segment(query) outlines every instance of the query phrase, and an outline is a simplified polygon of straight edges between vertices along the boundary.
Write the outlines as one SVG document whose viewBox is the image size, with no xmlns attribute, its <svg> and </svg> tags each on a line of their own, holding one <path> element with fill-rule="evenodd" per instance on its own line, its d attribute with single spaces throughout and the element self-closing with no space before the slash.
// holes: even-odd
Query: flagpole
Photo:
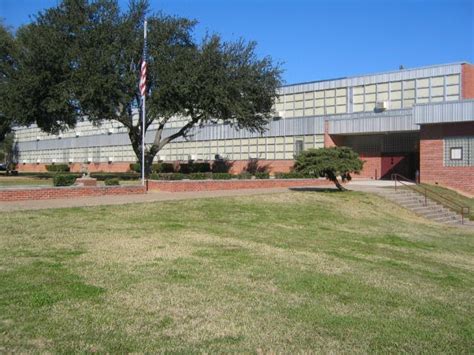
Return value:
<svg viewBox="0 0 474 355">
<path fill-rule="evenodd" d="M 145 183 L 145 128 L 146 106 L 146 93 L 143 93 L 142 98 L 142 157 L 141 172 L 142 184 L 144 187 Z M 147 31 L 147 22 L 145 19 L 144 24 L 144 44 L 146 47 Z M 143 58 L 144 61 L 147 58 Z"/>
</svg>

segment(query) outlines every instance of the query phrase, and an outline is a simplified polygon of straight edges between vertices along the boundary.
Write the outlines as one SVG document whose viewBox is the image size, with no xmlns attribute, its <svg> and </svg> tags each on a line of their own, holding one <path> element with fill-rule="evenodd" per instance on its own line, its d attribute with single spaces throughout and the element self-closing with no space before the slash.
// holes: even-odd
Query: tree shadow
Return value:
<svg viewBox="0 0 474 355">
<path fill-rule="evenodd" d="M 334 193 L 340 193 L 345 191 L 341 191 L 335 187 L 291 187 L 293 188 L 289 188 L 289 190 L 299 192 L 315 192 Z"/>
</svg>

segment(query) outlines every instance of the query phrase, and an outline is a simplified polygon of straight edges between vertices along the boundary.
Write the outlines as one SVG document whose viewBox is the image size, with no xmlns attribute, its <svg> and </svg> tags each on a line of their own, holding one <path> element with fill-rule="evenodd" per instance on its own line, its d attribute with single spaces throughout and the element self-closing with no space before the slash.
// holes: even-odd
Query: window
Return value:
<svg viewBox="0 0 474 355">
<path fill-rule="evenodd" d="M 450 148 L 450 160 L 462 160 L 463 152 L 463 148 L 461 147 L 452 147 L 454 148 Z"/>
<path fill-rule="evenodd" d="M 299 155 L 304 149 L 304 143 L 303 139 L 296 139 L 294 143 L 294 153 L 295 157 Z"/>
</svg>

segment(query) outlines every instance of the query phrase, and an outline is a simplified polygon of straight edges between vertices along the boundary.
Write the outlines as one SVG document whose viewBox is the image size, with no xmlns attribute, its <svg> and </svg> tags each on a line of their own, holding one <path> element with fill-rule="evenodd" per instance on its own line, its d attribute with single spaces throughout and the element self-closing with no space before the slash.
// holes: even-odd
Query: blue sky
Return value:
<svg viewBox="0 0 474 355">
<path fill-rule="evenodd" d="M 283 63 L 284 79 L 287 84 L 392 70 L 396 70 L 402 64 L 407 68 L 435 64 L 462 61 L 474 62 L 474 0 L 468 0 L 278 0 L 150 0 L 153 10 L 193 18 L 199 21 L 195 36 L 202 36 L 206 31 L 221 33 L 225 39 L 234 40 L 241 37 L 258 41 L 258 55 L 269 55 L 275 60 Z M 30 16 L 40 10 L 57 4 L 58 0 L 0 0 L 0 15 L 8 25 L 15 28 L 30 21 Z M 126 7 L 129 0 L 120 0 L 122 7 Z"/>
</svg>

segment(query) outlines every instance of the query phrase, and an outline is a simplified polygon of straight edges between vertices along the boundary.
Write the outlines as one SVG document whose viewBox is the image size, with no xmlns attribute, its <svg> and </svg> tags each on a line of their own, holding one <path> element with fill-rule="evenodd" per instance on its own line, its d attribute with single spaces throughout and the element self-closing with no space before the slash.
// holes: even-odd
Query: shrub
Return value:
<svg viewBox="0 0 474 355">
<path fill-rule="evenodd" d="M 199 172 L 197 173 L 192 173 L 188 175 L 188 178 L 192 180 L 203 180 L 212 178 L 210 173 L 203 173 Z"/>
<path fill-rule="evenodd" d="M 178 173 L 164 173 L 156 174 L 158 173 L 154 173 L 150 175 L 150 178 L 153 180 L 181 180 L 185 178 L 186 177 L 184 174 Z"/>
<path fill-rule="evenodd" d="M 256 172 L 255 175 L 256 179 L 269 179 L 270 176 L 268 172 Z"/>
<path fill-rule="evenodd" d="M 130 167 L 130 171 L 138 173 L 142 172 L 141 171 L 141 164 L 139 163 L 133 163 L 128 167 Z"/>
<path fill-rule="evenodd" d="M 54 176 L 53 181 L 53 185 L 56 186 L 69 186 L 73 185 L 76 179 L 76 176 L 71 174 L 58 174 Z"/>
<path fill-rule="evenodd" d="M 212 165 L 212 172 L 215 173 L 228 173 L 232 167 L 233 163 L 228 161 L 229 160 L 222 159 L 220 160 L 215 160 Z"/>
<path fill-rule="evenodd" d="M 108 178 L 104 180 L 104 184 L 107 186 L 115 186 L 120 185 L 120 182 L 118 178 Z"/>
<path fill-rule="evenodd" d="M 211 172 L 211 166 L 209 162 L 191 162 L 190 161 L 189 166 L 190 173 L 206 173 Z"/>
<path fill-rule="evenodd" d="M 252 178 L 252 174 L 248 172 L 243 172 L 237 175 L 238 180 L 239 179 L 250 179 Z"/>
<path fill-rule="evenodd" d="M 232 174 L 228 173 L 213 173 L 212 175 L 212 179 L 217 180 L 228 180 L 232 178 L 233 176 Z"/>
<path fill-rule="evenodd" d="M 141 178 L 140 174 L 134 173 L 106 173 L 102 173 L 98 172 L 100 173 L 91 173 L 90 176 L 100 181 L 104 181 L 107 179 L 116 178 L 120 180 L 137 180 Z"/>
<path fill-rule="evenodd" d="M 258 159 L 254 158 L 250 158 L 252 159 L 249 159 L 245 168 L 244 167 L 244 171 L 256 176 L 256 173 L 263 173 L 268 171 L 270 166 L 266 165 L 261 165 Z"/>
<path fill-rule="evenodd" d="M 55 164 L 51 165 L 46 165 L 46 170 L 49 172 L 68 172 L 70 171 L 70 167 L 66 164 Z"/>
<path fill-rule="evenodd" d="M 309 178 L 311 177 L 307 174 L 302 173 L 298 172 L 288 172 L 286 173 L 282 172 L 278 172 L 276 173 L 275 174 L 275 178 L 278 179 L 294 179 Z"/>
<path fill-rule="evenodd" d="M 175 172 L 175 168 L 173 164 L 171 163 L 165 163 L 161 162 L 161 163 L 152 164 L 152 166 L 151 171 L 154 173 L 173 173 Z"/>
</svg>

